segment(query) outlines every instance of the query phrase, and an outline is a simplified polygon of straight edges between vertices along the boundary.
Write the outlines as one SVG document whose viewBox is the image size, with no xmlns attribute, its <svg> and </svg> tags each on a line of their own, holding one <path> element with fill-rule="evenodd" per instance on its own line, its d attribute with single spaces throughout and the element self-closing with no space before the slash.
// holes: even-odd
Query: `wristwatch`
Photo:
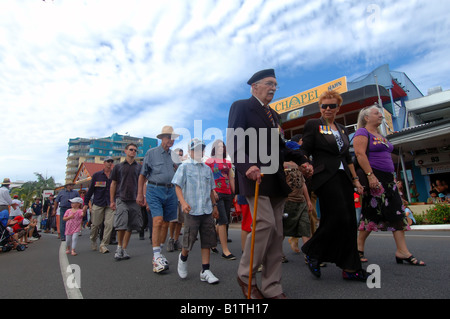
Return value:
<svg viewBox="0 0 450 319">
<path fill-rule="evenodd" d="M 373 173 L 374 172 L 370 172 L 366 174 L 368 178 L 369 177 L 373 174 Z"/>
</svg>

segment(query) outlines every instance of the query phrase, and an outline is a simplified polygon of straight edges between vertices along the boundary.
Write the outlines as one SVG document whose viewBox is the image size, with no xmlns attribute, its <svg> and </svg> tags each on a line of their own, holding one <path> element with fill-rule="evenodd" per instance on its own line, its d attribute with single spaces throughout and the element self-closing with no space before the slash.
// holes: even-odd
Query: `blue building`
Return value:
<svg viewBox="0 0 450 319">
<path fill-rule="evenodd" d="M 146 137 L 140 138 L 115 133 L 110 136 L 102 138 L 82 138 L 78 137 L 69 140 L 68 147 L 68 152 L 66 168 L 66 182 L 72 182 L 82 162 L 91 163 L 102 163 L 106 157 L 113 157 L 115 163 L 119 163 L 125 159 L 124 149 L 128 143 L 135 143 L 138 147 L 138 152 L 136 158 L 139 161 L 143 159 L 148 149 L 158 146 L 158 139 Z"/>
</svg>

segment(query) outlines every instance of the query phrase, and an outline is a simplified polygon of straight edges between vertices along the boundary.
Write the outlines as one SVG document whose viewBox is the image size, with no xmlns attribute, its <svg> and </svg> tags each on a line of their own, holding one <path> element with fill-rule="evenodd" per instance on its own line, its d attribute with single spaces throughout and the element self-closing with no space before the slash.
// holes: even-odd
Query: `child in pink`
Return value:
<svg viewBox="0 0 450 319">
<path fill-rule="evenodd" d="M 75 250 L 79 233 L 81 229 L 81 222 L 84 214 L 82 209 L 83 203 L 83 198 L 77 197 L 70 200 L 72 208 L 66 211 L 62 220 L 66 221 L 65 236 L 66 234 L 66 254 L 70 253 L 74 256 L 78 255 Z"/>
</svg>

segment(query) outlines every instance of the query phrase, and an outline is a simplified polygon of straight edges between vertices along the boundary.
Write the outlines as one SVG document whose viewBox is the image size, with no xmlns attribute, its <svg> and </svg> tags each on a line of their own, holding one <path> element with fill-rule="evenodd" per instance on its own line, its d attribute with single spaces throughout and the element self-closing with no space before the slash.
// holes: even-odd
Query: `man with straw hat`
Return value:
<svg viewBox="0 0 450 319">
<path fill-rule="evenodd" d="M 277 89 L 277 81 L 273 68 L 256 72 L 247 83 L 251 86 L 252 97 L 248 99 L 234 102 L 230 109 L 227 134 L 227 147 L 236 169 L 236 193 L 245 196 L 252 212 L 258 207 L 256 219 L 252 227 L 252 234 L 248 235 L 238 270 L 238 282 L 242 289 L 244 296 L 248 298 L 249 284 L 249 278 L 253 279 L 250 285 L 250 298 L 285 298 L 281 284 L 281 267 L 283 232 L 282 217 L 285 199 L 291 191 L 286 181 L 282 162 L 291 160 L 300 165 L 307 162 L 300 149 L 296 151 L 287 149 L 280 133 L 281 129 L 278 114 L 268 105 L 272 100 Z M 262 264 L 261 288 L 257 288 L 255 278 L 250 275 Z M 308 163 L 301 167 L 303 172 L 313 173 Z M 256 182 L 258 183 L 259 199 L 255 201 Z M 253 241 L 250 237 L 254 237 L 254 250 L 251 249 Z M 267 161 L 268 153 L 270 158 L 269 164 Z M 240 132 L 244 132 L 244 136 L 240 136 Z M 249 264 L 252 259 L 254 264 Z"/>
<path fill-rule="evenodd" d="M 172 153 L 170 149 L 173 145 L 175 140 L 179 135 L 174 133 L 174 129 L 170 126 L 164 126 L 157 138 L 161 140 L 161 144 L 158 147 L 148 150 L 145 156 L 139 178 L 137 201 L 141 206 L 148 204 L 153 222 L 152 238 L 153 254 L 153 272 L 158 273 L 163 272 L 169 268 L 167 259 L 161 254 L 168 231 L 169 222 L 177 218 L 178 201 L 172 180 L 177 166 L 172 157 Z M 144 186 L 147 181 L 146 194 L 144 199 Z M 173 158 L 178 158 L 177 153 Z"/>
<path fill-rule="evenodd" d="M 7 210 L 9 210 L 9 206 L 12 205 L 12 197 L 11 199 L 9 188 L 11 183 L 9 178 L 4 178 L 2 185 L 0 188 L 0 211 Z"/>
</svg>

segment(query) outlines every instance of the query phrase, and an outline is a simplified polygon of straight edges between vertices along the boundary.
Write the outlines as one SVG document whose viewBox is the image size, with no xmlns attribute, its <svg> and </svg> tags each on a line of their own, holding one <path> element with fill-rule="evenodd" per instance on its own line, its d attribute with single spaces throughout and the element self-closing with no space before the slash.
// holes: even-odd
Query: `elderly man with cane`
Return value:
<svg viewBox="0 0 450 319">
<path fill-rule="evenodd" d="M 251 86 L 252 97 L 246 100 L 240 100 L 233 103 L 230 109 L 227 134 L 227 147 L 236 169 L 236 193 L 245 196 L 253 213 L 257 204 L 257 214 L 252 227 L 252 234 L 248 236 L 238 270 L 238 282 L 241 287 L 245 297 L 254 299 L 269 298 L 282 299 L 286 298 L 281 285 L 281 268 L 283 233 L 282 216 L 285 199 L 291 191 L 286 182 L 283 166 L 283 161 L 294 161 L 299 165 L 303 173 L 307 175 L 312 175 L 312 168 L 307 159 L 300 150 L 295 151 L 287 148 L 281 135 L 281 130 L 278 115 L 269 105 L 277 88 L 277 82 L 273 68 L 256 72 L 247 83 Z M 261 290 L 257 287 L 255 278 L 252 277 L 259 265 L 263 265 L 261 280 Z M 255 190 L 259 192 L 259 197 L 255 197 Z M 251 241 L 250 236 L 254 237 L 254 246 Z"/>
</svg>

